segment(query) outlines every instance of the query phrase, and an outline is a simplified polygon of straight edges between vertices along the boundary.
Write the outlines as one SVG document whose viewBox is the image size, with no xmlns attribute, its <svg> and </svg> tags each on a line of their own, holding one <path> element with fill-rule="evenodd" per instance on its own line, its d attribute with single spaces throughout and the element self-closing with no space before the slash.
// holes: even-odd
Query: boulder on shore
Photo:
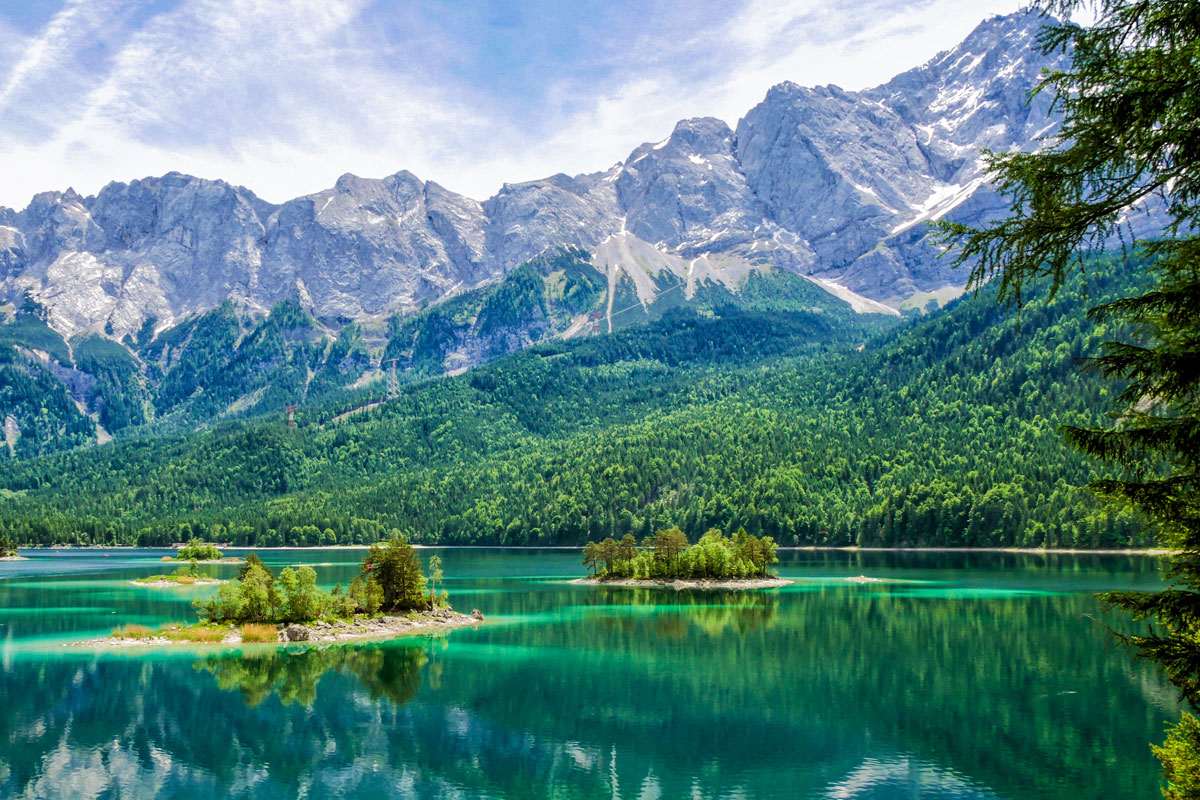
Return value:
<svg viewBox="0 0 1200 800">
<path fill-rule="evenodd" d="M 284 630 L 284 637 L 287 642 L 298 642 L 309 641 L 311 637 L 311 632 L 309 628 L 305 626 L 296 624 L 290 624 Z"/>
</svg>

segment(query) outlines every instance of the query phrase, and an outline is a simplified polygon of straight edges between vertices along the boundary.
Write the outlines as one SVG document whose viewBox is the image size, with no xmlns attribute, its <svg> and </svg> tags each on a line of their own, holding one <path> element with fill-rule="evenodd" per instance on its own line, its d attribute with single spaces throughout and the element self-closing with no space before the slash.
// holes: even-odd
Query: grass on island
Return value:
<svg viewBox="0 0 1200 800">
<path fill-rule="evenodd" d="M 134 579 L 133 583 L 144 584 L 169 583 L 185 586 L 194 585 L 198 583 L 214 583 L 221 582 L 217 578 L 199 572 L 193 564 L 179 568 L 175 573 L 167 574 L 157 574 Z"/>
<path fill-rule="evenodd" d="M 279 640 L 277 625 L 266 623 L 248 623 L 241 626 L 240 630 L 242 641 L 246 643 L 273 643 Z"/>
<path fill-rule="evenodd" d="M 143 639 L 150 638 L 157 635 L 156 630 L 147 626 L 135 624 L 126 624 L 114 629 L 110 634 L 111 638 L 118 639 Z"/>
<path fill-rule="evenodd" d="M 694 544 L 690 544 L 681 529 L 673 527 L 646 537 L 639 543 L 632 534 L 627 534 L 619 541 L 610 537 L 600 542 L 590 542 L 584 547 L 583 562 L 596 580 L 697 581 L 732 581 L 769 579 L 775 577 L 769 570 L 770 565 L 777 563 L 776 544 L 770 536 L 756 537 L 741 529 L 728 538 L 720 529 L 710 529 Z"/>
<path fill-rule="evenodd" d="M 175 623 L 157 629 L 142 625 L 134 624 L 123 625 L 113 630 L 110 635 L 112 639 L 143 640 L 160 638 L 178 642 L 214 643 L 223 641 L 232 631 L 232 627 L 207 623 L 198 623 L 190 625 L 183 625 Z"/>
</svg>

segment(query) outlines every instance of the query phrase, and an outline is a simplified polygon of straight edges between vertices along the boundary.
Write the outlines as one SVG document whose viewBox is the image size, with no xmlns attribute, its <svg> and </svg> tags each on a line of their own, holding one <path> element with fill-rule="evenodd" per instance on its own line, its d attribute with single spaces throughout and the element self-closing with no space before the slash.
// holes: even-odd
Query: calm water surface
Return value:
<svg viewBox="0 0 1200 800">
<path fill-rule="evenodd" d="M 565 581 L 580 572 L 574 551 L 442 550 L 453 605 L 487 615 L 484 626 L 440 637 L 319 649 L 250 649 L 96 653 L 62 647 L 64 642 L 105 633 L 117 624 L 192 620 L 190 600 L 212 590 L 135 588 L 129 579 L 162 571 L 161 551 L 27 551 L 28 561 L 0 562 L 0 797 L 66 798 L 235 797 L 760 798 L 1071 798 L 1157 798 L 1159 773 L 1147 745 L 1178 712 L 1172 691 L 1155 671 L 1112 643 L 1094 591 L 1158 586 L 1158 563 L 1145 557 L 783 552 L 780 573 L 799 583 L 773 592 L 704 594 L 573 586 Z M 308 550 L 263 552 L 269 566 L 312 563 L 325 586 L 350 580 L 362 551 Z M 857 574 L 886 579 L 880 583 L 848 583 Z M 236 566 L 207 569 L 228 577 Z"/>
</svg>

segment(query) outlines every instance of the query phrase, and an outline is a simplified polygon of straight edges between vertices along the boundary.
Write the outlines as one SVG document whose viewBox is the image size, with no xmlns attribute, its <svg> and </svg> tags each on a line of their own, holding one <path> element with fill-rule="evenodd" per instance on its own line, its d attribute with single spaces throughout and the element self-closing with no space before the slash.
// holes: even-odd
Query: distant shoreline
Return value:
<svg viewBox="0 0 1200 800">
<path fill-rule="evenodd" d="M 1126 549 L 1106 548 L 1094 549 L 1072 548 L 1028 548 L 1006 547 L 877 547 L 842 546 L 779 546 L 777 550 L 827 552 L 890 552 L 939 553 L 992 553 L 1034 555 L 1130 555 L 1160 557 L 1170 556 L 1178 552 L 1167 548 L 1132 548 Z"/>
<path fill-rule="evenodd" d="M 777 549 L 783 551 L 813 552 L 930 553 L 994 553 L 1028 555 L 1115 555 L 1163 557 L 1172 555 L 1179 551 L 1164 548 L 1101 548 L 1097 549 L 1071 548 L 966 547 L 871 547 L 849 546 L 791 546 L 779 545 Z M 563 545 L 457 545 L 413 544 L 414 549 L 495 550 L 548 550 L 579 551 L 583 546 Z M 173 550 L 169 547 L 144 547 L 133 545 L 86 545 L 78 546 L 50 545 L 46 546 L 21 546 L 20 550 L 41 551 L 135 550 Z M 223 549 L 243 551 L 328 550 L 367 550 L 371 545 L 230 546 Z M 26 557 L 18 556 L 2 560 L 19 560 Z"/>
</svg>

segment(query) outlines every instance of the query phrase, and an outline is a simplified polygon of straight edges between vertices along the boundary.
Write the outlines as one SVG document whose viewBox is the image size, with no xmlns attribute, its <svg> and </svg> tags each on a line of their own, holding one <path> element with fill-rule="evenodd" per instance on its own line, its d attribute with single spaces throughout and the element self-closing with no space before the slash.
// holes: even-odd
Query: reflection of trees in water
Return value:
<svg viewBox="0 0 1200 800">
<path fill-rule="evenodd" d="M 1086 589 L 1089 582 L 1099 591 L 1111 588 L 1113 577 L 1123 585 L 1138 584 L 1150 586 L 1157 585 L 1165 559 L 1136 555 L 1002 552 L 961 550 L 919 551 L 829 550 L 781 550 L 779 570 L 786 572 L 799 569 L 814 573 L 859 575 L 895 570 L 918 571 L 929 577 L 936 571 L 944 577 L 957 569 L 987 576 L 992 580 L 1017 580 L 1025 578 L 1036 584 L 1047 585 L 1059 580 L 1070 581 L 1075 590 Z"/>
<path fill-rule="evenodd" d="M 214 656 L 196 661 L 195 668 L 213 675 L 220 689 L 240 692 L 248 705 L 257 706 L 273 693 L 282 703 L 312 707 L 316 698 L 318 682 L 329 672 L 336 671 L 354 676 L 374 700 L 388 700 L 398 706 L 409 702 L 421 687 L 421 671 L 428 659 L 425 651 L 415 648 L 385 648 L 354 646 L 337 646 L 300 650 L 278 649 L 237 656 Z"/>
<path fill-rule="evenodd" d="M 711 637 L 719 637 L 726 634 L 738 636 L 770 627 L 774 623 L 778 607 L 778 598 L 770 594 L 754 592 L 720 592 L 680 591 L 631 587 L 599 587 L 601 595 L 606 605 L 624 605 L 656 609 L 652 618 L 654 630 L 660 637 L 680 639 L 695 631 Z M 644 624 L 634 616 L 609 616 L 598 619 L 597 624 L 634 631 Z"/>
<path fill-rule="evenodd" d="M 370 785 L 372 796 L 396 796 L 369 782 L 386 778 L 396 783 L 400 776 L 382 770 L 376 778 L 375 766 L 408 763 L 417 751 L 404 723 L 422 685 L 422 673 L 439 663 L 428 646 L 386 644 L 349 646 L 204 659 L 194 664 L 175 658 L 110 657 L 97 660 L 65 659 L 0 674 L 0 797 L 75 797 L 81 785 L 96 789 L 92 796 L 295 797 L 302 786 L 327 780 Z M 265 785 L 245 782 L 247 774 L 270 775 Z M 424 709 L 416 718 L 430 717 L 431 709 Z M 167 760 L 153 756 L 159 752 L 171 754 Z M 337 793 L 314 790 L 312 796 Z"/>
<path fill-rule="evenodd" d="M 901 748 L 930 763 L 946 765 L 988 783 L 1000 793 L 1054 796 L 1063 774 L 1110 796 L 1136 797 L 1154 773 L 1144 742 L 1162 728 L 1163 710 L 1145 706 L 1146 687 L 1164 683 L 1153 668 L 1113 646 L 1103 626 L 1091 618 L 1099 609 L 1089 594 L 938 598 L 901 585 L 832 588 L 745 597 L 708 595 L 706 600 L 650 590 L 646 600 L 618 587 L 578 601 L 576 617 L 559 624 L 483 629 L 478 636 L 504 645 L 552 648 L 562 654 L 559 669 L 551 670 L 522 659 L 492 663 L 478 710 L 482 716 L 588 748 L 616 741 L 622 753 L 651 752 L 665 790 L 674 773 L 695 761 L 697 753 L 720 752 L 719 769 L 741 775 L 764 764 L 764 742 L 786 747 L 817 766 L 836 755 L 863 758 L 882 747 Z M 478 679 L 472 673 L 448 670 L 448 686 L 457 696 L 476 694 Z M 523 691 L 531 670 L 537 670 L 540 692 Z M 1100 778 L 1089 764 L 1123 764 Z M 1081 788 L 1077 797 L 1104 796 Z M 576 712 L 562 714 L 563 699 Z M 632 604 L 629 614 L 611 606 Z"/>
</svg>

